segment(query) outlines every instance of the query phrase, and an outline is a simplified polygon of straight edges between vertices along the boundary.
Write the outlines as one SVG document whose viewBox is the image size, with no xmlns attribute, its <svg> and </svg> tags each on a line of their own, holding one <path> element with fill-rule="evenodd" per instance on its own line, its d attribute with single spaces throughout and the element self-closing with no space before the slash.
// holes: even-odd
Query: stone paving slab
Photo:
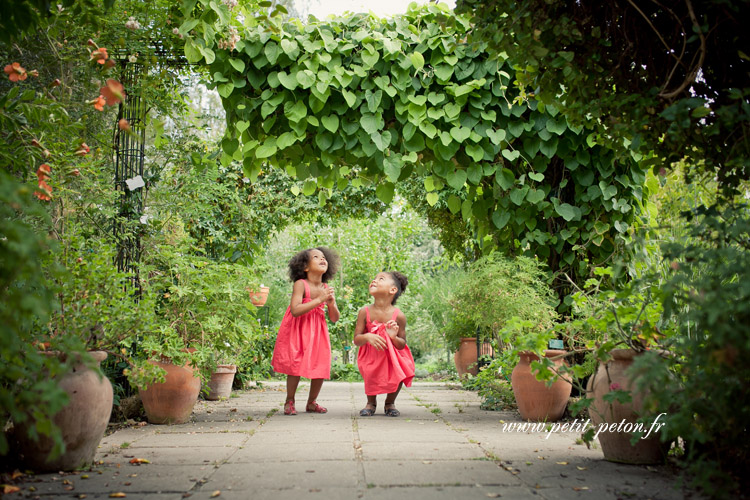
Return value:
<svg viewBox="0 0 750 500">
<path fill-rule="evenodd" d="M 393 443 L 385 442 L 363 443 L 362 450 L 363 460 L 367 461 L 374 460 L 430 460 L 434 461 L 447 459 L 456 460 L 483 459 L 485 455 L 481 449 L 469 443 L 442 442 L 438 443 L 432 442 L 422 443 L 412 442 L 394 457 Z"/>
<path fill-rule="evenodd" d="M 228 463 L 221 466 L 201 489 L 205 491 L 223 490 L 230 486 L 232 490 L 242 490 L 249 491 L 269 489 L 280 489 L 292 486 L 298 486 L 315 489 L 322 489 L 331 487 L 352 489 L 357 487 L 358 478 L 357 463 L 353 460 L 337 460 L 333 461 L 269 462 L 247 464 Z"/>
<path fill-rule="evenodd" d="M 318 442 L 300 446 L 278 446 L 282 443 L 252 441 L 240 449 L 226 461 L 230 463 L 278 462 L 295 461 L 309 461 L 313 462 L 329 460 L 345 460 L 356 461 L 356 451 L 352 441 Z"/>
<path fill-rule="evenodd" d="M 525 500 L 532 499 L 539 500 L 539 495 L 524 486 L 495 486 L 473 485 L 471 486 L 448 486 L 434 487 L 430 486 L 418 487 L 375 487 L 367 489 L 363 498 L 367 500 L 416 499 L 445 500 L 486 500 L 490 498 L 498 498 L 514 500 Z"/>
<path fill-rule="evenodd" d="M 199 401 L 189 423 L 170 426 L 145 425 L 121 429 L 102 440 L 93 470 L 74 474 L 40 474 L 21 483 L 24 492 L 7 498 L 80 498 L 107 498 L 110 492 L 122 491 L 129 498 L 152 500 L 187 498 L 209 499 L 217 491 L 220 499 L 395 499 L 422 500 L 498 498 L 539 499 L 679 499 L 693 493 L 673 488 L 676 480 L 670 467 L 629 466 L 604 462 L 600 449 L 577 444 L 577 432 L 512 432 L 504 428 L 504 423 L 522 423 L 517 413 L 482 411 L 477 395 L 442 383 L 416 383 L 410 388 L 404 388 L 397 402 L 403 417 L 358 417 L 366 399 L 362 383 L 325 383 L 318 402 L 329 408 L 329 414 L 308 414 L 303 411 L 309 385 L 301 384 L 297 399 L 302 411 L 296 416 L 283 416 L 284 382 L 269 382 L 224 401 Z M 138 467 L 129 463 L 134 457 L 151 461 Z"/>
</svg>

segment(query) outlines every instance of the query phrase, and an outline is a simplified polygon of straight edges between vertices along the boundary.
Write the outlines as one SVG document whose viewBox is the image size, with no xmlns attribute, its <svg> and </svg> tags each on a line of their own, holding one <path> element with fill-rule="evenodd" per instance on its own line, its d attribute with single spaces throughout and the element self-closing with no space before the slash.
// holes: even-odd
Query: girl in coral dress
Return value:
<svg viewBox="0 0 750 500">
<path fill-rule="evenodd" d="M 272 362 L 273 369 L 278 373 L 287 374 L 287 393 L 284 408 L 284 415 L 296 415 L 295 402 L 295 394 L 301 377 L 311 379 L 310 391 L 306 406 L 306 412 L 326 413 L 327 409 L 319 405 L 316 401 L 324 380 L 330 378 L 331 358 L 331 348 L 325 313 L 327 306 L 328 318 L 335 323 L 339 318 L 340 314 L 335 301 L 334 289 L 326 284 L 335 274 L 339 265 L 338 255 L 333 251 L 324 247 L 302 250 L 289 261 L 289 275 L 293 285 L 291 302 L 282 320 L 275 344 Z"/>
<path fill-rule="evenodd" d="M 385 416 L 397 417 L 401 414 L 395 407 L 395 402 L 402 385 L 410 386 L 415 373 L 415 363 L 409 348 L 406 344 L 406 317 L 394 304 L 408 284 L 407 277 L 398 272 L 380 272 L 370 284 L 369 291 L 375 302 L 359 310 L 353 342 L 359 346 L 358 366 L 364 380 L 367 404 L 360 412 L 360 416 L 373 416 L 377 406 L 377 394 L 387 394 L 384 406 Z"/>
</svg>

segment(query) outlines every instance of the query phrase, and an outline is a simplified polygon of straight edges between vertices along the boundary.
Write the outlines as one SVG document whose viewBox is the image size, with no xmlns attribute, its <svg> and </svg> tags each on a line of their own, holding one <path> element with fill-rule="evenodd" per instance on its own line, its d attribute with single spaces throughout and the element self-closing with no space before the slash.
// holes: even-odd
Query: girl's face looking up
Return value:
<svg viewBox="0 0 750 500">
<path fill-rule="evenodd" d="M 393 290 L 394 295 L 396 293 L 397 289 L 392 277 L 389 273 L 381 272 L 372 280 L 369 286 L 369 291 L 370 295 L 382 294 L 387 295 Z"/>
<path fill-rule="evenodd" d="M 316 272 L 325 273 L 328 268 L 328 264 L 325 256 L 321 250 L 313 249 L 308 252 L 308 263 L 306 267 L 306 272 L 314 271 Z"/>
</svg>

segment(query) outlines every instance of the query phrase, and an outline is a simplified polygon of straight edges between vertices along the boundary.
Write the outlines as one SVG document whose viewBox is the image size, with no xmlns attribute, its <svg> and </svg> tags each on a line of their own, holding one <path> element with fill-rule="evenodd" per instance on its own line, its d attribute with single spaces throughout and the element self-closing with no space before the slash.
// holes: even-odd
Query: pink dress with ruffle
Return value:
<svg viewBox="0 0 750 500">
<path fill-rule="evenodd" d="M 386 342 L 387 348 L 380 352 L 369 344 L 360 346 L 358 356 L 358 366 L 364 380 L 366 395 L 388 394 L 396 391 L 401 383 L 410 388 L 415 372 L 415 363 L 408 345 L 401 349 L 397 349 L 386 331 L 385 324 L 371 321 L 370 317 L 369 308 L 366 308 L 366 331 L 381 336 Z M 395 309 L 392 319 L 396 320 L 397 316 L 400 311 Z"/>
<path fill-rule="evenodd" d="M 310 311 L 297 317 L 291 315 L 291 304 L 287 309 L 280 326 L 277 336 L 272 359 L 272 365 L 275 372 L 295 376 L 299 376 L 311 379 L 329 379 L 331 366 L 331 348 L 325 313 L 325 302 Z M 311 301 L 310 288 L 306 280 L 302 280 L 305 287 L 305 293 L 302 300 L 303 304 Z"/>
</svg>

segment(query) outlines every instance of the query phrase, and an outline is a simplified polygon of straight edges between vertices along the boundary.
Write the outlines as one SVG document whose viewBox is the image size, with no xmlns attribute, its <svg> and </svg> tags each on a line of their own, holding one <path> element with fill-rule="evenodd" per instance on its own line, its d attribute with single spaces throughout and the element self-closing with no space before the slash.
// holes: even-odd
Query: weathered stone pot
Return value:
<svg viewBox="0 0 750 500">
<path fill-rule="evenodd" d="M 18 459 L 24 466 L 37 472 L 54 471 L 72 471 L 83 467 L 93 462 L 99 443 L 104 435 L 111 414 L 113 402 L 113 390 L 109 379 L 100 372 L 98 365 L 107 358 L 107 353 L 102 351 L 93 351 L 89 353 L 97 363 L 96 369 L 90 368 L 80 361 L 75 363 L 72 371 L 62 377 L 58 385 L 69 395 L 70 402 L 54 416 L 54 423 L 60 428 L 65 446 L 65 451 L 58 458 L 47 460 L 54 445 L 53 441 L 45 436 L 40 436 L 37 442 L 28 437 L 27 425 L 23 423 L 14 427 L 13 435 Z"/>
<path fill-rule="evenodd" d="M 230 397 L 234 378 L 238 367 L 234 365 L 218 365 L 206 385 L 206 391 L 205 400 L 212 400 L 227 399 Z"/>
<path fill-rule="evenodd" d="M 154 383 L 146 389 L 139 391 L 149 423 L 156 424 L 178 424 L 187 422 L 189 419 L 200 392 L 201 384 L 200 378 L 194 373 L 194 369 L 190 365 L 180 366 L 164 361 L 149 360 L 149 363 L 154 364 L 166 370 L 165 383 Z"/>
<path fill-rule="evenodd" d="M 607 429 L 597 433 L 605 459 L 614 462 L 634 464 L 655 464 L 664 462 L 669 444 L 662 443 L 659 438 L 658 427 L 644 424 L 643 428 L 644 434 L 651 432 L 648 438 L 639 440 L 634 446 L 630 442 L 636 429 L 637 419 L 641 416 L 645 394 L 634 390 L 633 380 L 626 372 L 633 362 L 638 353 L 629 349 L 616 349 L 611 351 L 612 359 L 604 365 L 599 366 L 595 375 L 590 378 L 587 384 L 587 397 L 595 399 L 589 410 L 591 421 L 598 430 L 601 425 L 607 425 Z M 631 391 L 631 403 L 607 402 L 603 400 L 604 395 L 618 389 Z"/>
<path fill-rule="evenodd" d="M 530 362 L 539 360 L 538 356 L 531 352 L 519 352 L 519 361 L 511 373 L 511 385 L 522 419 L 530 421 L 555 421 L 560 419 L 563 415 L 569 399 L 572 387 L 569 377 L 556 379 L 549 388 L 544 382 L 538 381 L 535 377 L 536 372 L 531 369 Z M 552 358 L 565 354 L 565 350 L 545 350 L 545 357 Z M 561 367 L 565 361 L 561 358 L 553 361 L 556 367 Z"/>
</svg>

